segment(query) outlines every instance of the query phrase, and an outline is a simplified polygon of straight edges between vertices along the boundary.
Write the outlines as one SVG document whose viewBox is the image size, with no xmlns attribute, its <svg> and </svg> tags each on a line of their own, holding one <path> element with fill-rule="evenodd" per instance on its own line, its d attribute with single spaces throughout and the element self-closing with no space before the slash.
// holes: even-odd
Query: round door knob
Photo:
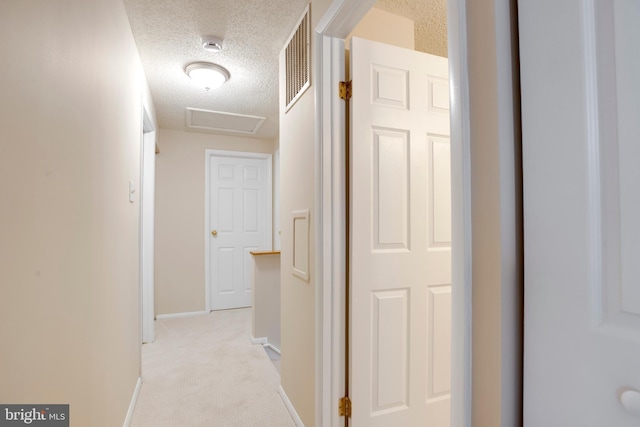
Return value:
<svg viewBox="0 0 640 427">
<path fill-rule="evenodd" d="M 212 236 L 216 237 L 218 233 L 217 230 L 212 230 L 214 231 L 211 231 Z"/>
<path fill-rule="evenodd" d="M 626 411 L 632 414 L 640 417 L 640 391 L 629 388 L 624 388 L 619 391 L 619 398 L 623 406 Z"/>
</svg>

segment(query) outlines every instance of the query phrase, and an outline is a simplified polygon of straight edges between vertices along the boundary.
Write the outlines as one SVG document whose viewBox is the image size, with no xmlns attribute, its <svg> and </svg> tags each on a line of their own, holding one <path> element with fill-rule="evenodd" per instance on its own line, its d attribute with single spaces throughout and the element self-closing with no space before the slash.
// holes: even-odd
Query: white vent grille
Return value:
<svg viewBox="0 0 640 427">
<path fill-rule="evenodd" d="M 285 76 L 286 82 L 285 107 L 287 111 L 304 92 L 310 85 L 310 34 L 309 11 L 309 6 L 307 6 L 302 17 L 293 33 L 287 42 L 285 50 Z"/>
</svg>

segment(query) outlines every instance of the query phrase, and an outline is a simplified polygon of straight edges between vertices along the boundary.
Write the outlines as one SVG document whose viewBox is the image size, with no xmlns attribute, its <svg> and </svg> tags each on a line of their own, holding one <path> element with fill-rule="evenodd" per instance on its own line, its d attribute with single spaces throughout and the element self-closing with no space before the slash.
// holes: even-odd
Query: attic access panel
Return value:
<svg viewBox="0 0 640 427">
<path fill-rule="evenodd" d="M 255 135 L 265 121 L 265 117 L 238 114 L 215 111 L 191 108 L 187 108 L 187 127 L 195 129 L 206 130 L 232 132 L 250 135 Z"/>
</svg>

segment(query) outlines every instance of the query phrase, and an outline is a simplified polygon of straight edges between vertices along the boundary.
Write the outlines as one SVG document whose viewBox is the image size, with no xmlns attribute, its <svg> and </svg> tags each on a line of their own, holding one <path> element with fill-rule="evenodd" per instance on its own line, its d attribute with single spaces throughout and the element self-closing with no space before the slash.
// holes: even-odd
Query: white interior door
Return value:
<svg viewBox="0 0 640 427">
<path fill-rule="evenodd" d="M 451 353 L 451 215 L 448 64 L 446 59 L 353 37 L 350 52 L 353 93 L 351 108 L 351 332 L 350 393 L 352 404 L 352 423 L 353 427 L 426 426 L 449 426 Z"/>
<path fill-rule="evenodd" d="M 251 251 L 271 249 L 271 155 L 250 156 L 214 155 L 209 157 L 210 195 L 209 221 L 210 257 L 210 306 L 212 310 L 228 309 L 251 306 L 252 296 L 251 270 L 252 266 Z"/>
<path fill-rule="evenodd" d="M 628 427 L 640 425 L 640 169 L 640 52 L 637 47 L 640 36 L 640 2 L 633 0 L 598 1 L 594 0 L 519 0 L 519 16 L 522 88 L 525 254 L 525 309 L 524 424 L 528 427 L 605 426 Z"/>
</svg>

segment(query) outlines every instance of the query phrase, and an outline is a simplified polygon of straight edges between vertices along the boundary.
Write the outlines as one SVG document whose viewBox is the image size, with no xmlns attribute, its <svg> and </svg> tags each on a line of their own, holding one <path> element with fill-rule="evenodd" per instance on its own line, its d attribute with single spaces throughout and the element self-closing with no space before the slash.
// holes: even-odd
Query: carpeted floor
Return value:
<svg viewBox="0 0 640 427">
<path fill-rule="evenodd" d="M 143 345 L 142 352 L 143 381 L 131 423 L 132 427 L 293 427 L 294 423 L 277 392 L 279 384 L 279 374 L 262 346 L 250 344 L 251 316 L 250 308 L 214 312 L 208 315 L 156 320 L 156 342 Z"/>
</svg>

